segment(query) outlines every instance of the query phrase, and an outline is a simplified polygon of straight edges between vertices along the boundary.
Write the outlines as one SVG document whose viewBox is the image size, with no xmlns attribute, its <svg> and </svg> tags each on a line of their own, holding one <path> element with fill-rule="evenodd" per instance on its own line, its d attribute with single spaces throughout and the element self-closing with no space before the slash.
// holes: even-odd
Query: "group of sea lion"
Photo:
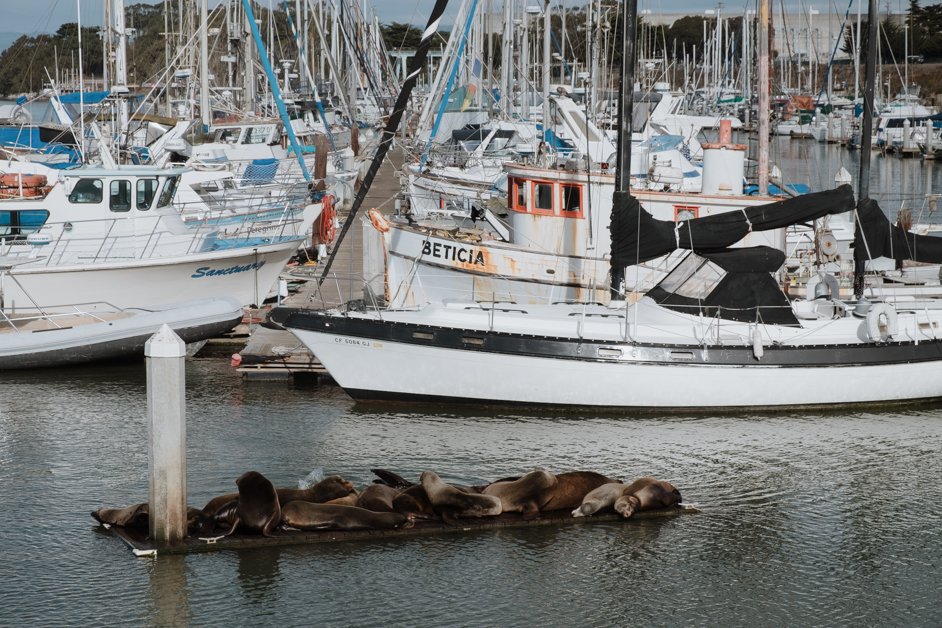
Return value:
<svg viewBox="0 0 942 628">
<path fill-rule="evenodd" d="M 188 508 L 188 531 L 190 535 L 209 536 L 219 527 L 227 536 L 237 532 L 270 536 L 277 530 L 354 530 L 411 527 L 418 521 L 440 521 L 453 526 L 457 519 L 491 517 L 507 513 L 519 513 L 525 519 L 535 519 L 545 512 L 570 510 L 575 518 L 612 510 L 627 518 L 640 511 L 677 505 L 682 501 L 681 493 L 668 482 L 650 477 L 643 477 L 628 484 L 591 471 L 580 471 L 553 474 L 540 468 L 522 476 L 505 478 L 478 487 L 445 483 L 433 470 L 422 471 L 418 482 L 412 482 L 389 470 L 373 469 L 378 479 L 361 491 L 338 475 L 329 476 L 307 489 L 277 488 L 259 472 L 249 471 L 236 480 L 238 491 L 213 498 L 201 509 Z M 100 523 L 126 527 L 148 528 L 148 507 L 146 503 L 122 509 L 100 509 L 91 513 Z"/>
</svg>

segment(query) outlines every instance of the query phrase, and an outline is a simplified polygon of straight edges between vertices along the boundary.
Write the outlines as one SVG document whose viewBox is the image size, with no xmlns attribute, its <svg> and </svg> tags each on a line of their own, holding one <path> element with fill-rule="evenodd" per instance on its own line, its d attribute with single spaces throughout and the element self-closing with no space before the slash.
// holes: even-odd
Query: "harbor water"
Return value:
<svg viewBox="0 0 942 628">
<path fill-rule="evenodd" d="M 701 513 L 670 518 L 352 542 L 139 559 L 89 517 L 91 509 L 147 501 L 146 381 L 143 364 L 6 374 L 0 380 L 0 611 L 1 625 L 287 625 L 358 626 L 687 625 L 939 625 L 942 620 L 942 545 L 939 541 L 942 495 L 942 406 L 725 416 L 596 415 L 581 413 L 528 413 L 517 410 L 357 406 L 336 387 L 243 382 L 223 358 L 199 358 L 187 362 L 187 438 L 189 503 L 200 506 L 213 496 L 235 489 L 234 480 L 246 470 L 259 470 L 279 485 L 292 486 L 313 472 L 338 473 L 361 486 L 371 481 L 370 468 L 385 467 L 412 478 L 428 467 L 454 483 L 477 483 L 541 467 L 554 471 L 590 469 L 628 479 L 647 474 L 670 480 Z"/>
<path fill-rule="evenodd" d="M 148 499 L 146 387 L 144 363 L 0 374 L 0 626 L 94 625 L 485 626 L 629 625 L 942 625 L 942 405 L 729 415 L 651 415 L 532 412 L 506 409 L 355 405 L 338 387 L 243 381 L 224 356 L 187 361 L 187 439 L 189 504 L 199 507 L 214 496 L 235 490 L 234 480 L 247 470 L 259 470 L 279 486 L 295 486 L 310 475 L 340 474 L 361 487 L 372 480 L 370 468 L 385 467 L 411 478 L 430 468 L 450 482 L 475 484 L 541 467 L 557 472 L 584 468 L 627 479 L 649 474 L 671 481 L 701 513 L 670 518 L 529 528 L 139 559 L 88 515 L 94 508 L 127 506 Z M 901 207 L 911 207 L 918 222 L 941 222 L 924 199 L 942 191 L 942 165 L 875 155 L 870 191 L 892 218 Z M 828 188 L 841 165 L 856 176 L 859 154 L 819 143 L 775 138 L 772 151 L 788 182 L 808 183 L 813 191 Z"/>
</svg>

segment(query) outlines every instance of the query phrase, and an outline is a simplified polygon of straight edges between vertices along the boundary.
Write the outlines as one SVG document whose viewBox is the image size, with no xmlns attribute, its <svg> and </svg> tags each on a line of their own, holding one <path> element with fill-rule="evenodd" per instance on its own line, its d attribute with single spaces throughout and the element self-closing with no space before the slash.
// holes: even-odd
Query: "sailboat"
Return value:
<svg viewBox="0 0 942 628">
<path fill-rule="evenodd" d="M 270 323 L 289 329 L 321 360 L 338 384 L 357 400 L 395 400 L 658 410 L 729 410 L 908 402 L 942 398 L 942 310 L 860 300 L 848 304 L 839 299 L 836 282 L 822 275 L 809 299 L 789 299 L 774 276 L 786 259 L 784 253 L 771 247 L 729 248 L 752 228 L 773 228 L 781 221 L 800 222 L 854 205 L 850 186 L 808 195 L 786 216 L 781 207 L 760 206 L 746 211 L 676 222 L 660 221 L 646 212 L 628 188 L 628 141 L 625 130 L 631 128 L 631 94 L 636 0 L 627 0 L 618 166 L 612 213 L 612 286 L 618 288 L 624 267 L 677 248 L 689 251 L 680 264 L 642 298 L 629 303 L 618 290 L 608 305 L 582 304 L 526 305 L 453 299 L 409 309 L 377 309 L 358 301 L 330 311 L 278 308 L 270 316 Z M 932 246 L 910 234 L 898 233 L 885 220 L 861 221 L 857 252 L 903 241 L 910 249 L 931 250 Z M 859 206 L 872 218 L 875 204 L 864 196 Z"/>
</svg>

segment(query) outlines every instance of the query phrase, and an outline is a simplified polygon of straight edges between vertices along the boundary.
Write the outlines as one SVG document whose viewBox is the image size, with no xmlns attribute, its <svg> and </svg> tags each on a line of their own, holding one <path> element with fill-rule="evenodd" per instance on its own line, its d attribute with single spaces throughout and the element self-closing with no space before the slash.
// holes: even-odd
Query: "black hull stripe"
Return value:
<svg viewBox="0 0 942 628">
<path fill-rule="evenodd" d="M 942 340 L 911 342 L 867 343 L 856 345 L 806 345 L 801 347 L 773 345 L 763 347 L 764 355 L 760 360 L 755 357 L 752 346 L 697 346 L 615 342 L 457 329 L 322 315 L 311 311 L 296 310 L 284 319 L 286 327 L 382 342 L 504 355 L 565 360 L 633 365 L 646 364 L 660 365 L 798 368 L 880 366 L 938 361 L 942 378 Z"/>
<path fill-rule="evenodd" d="M 910 406 L 938 404 L 942 397 L 931 397 L 922 399 L 861 402 L 845 402 L 809 405 L 796 400 L 795 404 L 768 406 L 755 405 L 745 406 L 676 407 L 670 406 L 659 407 L 653 406 L 592 406 L 584 404 L 565 404 L 530 401 L 511 402 L 503 400 L 485 399 L 472 399 L 467 397 L 430 395 L 344 388 L 345 392 L 357 402 L 365 404 L 384 403 L 399 403 L 404 405 L 419 404 L 437 404 L 445 406 L 508 408 L 540 407 L 568 412 L 587 411 L 597 413 L 669 414 L 698 415 L 705 413 L 716 414 L 738 414 L 755 411 L 766 413 L 815 410 L 824 411 L 842 412 L 849 408 L 870 408 Z"/>
</svg>

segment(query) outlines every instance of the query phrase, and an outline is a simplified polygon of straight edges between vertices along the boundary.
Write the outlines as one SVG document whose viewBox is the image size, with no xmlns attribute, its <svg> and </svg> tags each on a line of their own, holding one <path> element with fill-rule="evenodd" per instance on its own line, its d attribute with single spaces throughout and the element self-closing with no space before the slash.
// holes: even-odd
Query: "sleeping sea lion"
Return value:
<svg viewBox="0 0 942 628">
<path fill-rule="evenodd" d="M 424 488 L 419 483 L 402 491 L 394 498 L 392 503 L 394 511 L 404 515 L 413 519 L 428 520 L 438 518 Z"/>
<path fill-rule="evenodd" d="M 346 496 L 350 494 L 355 494 L 356 490 L 353 484 L 338 475 L 333 475 L 327 477 L 306 489 L 286 488 L 280 488 L 276 489 L 280 503 L 287 503 L 291 501 L 309 501 L 319 503 L 325 503 L 331 500 Z M 238 498 L 238 493 L 229 493 L 212 498 L 202 509 L 203 513 L 210 517 L 214 517 L 221 508 L 230 502 Z"/>
<path fill-rule="evenodd" d="M 373 482 L 382 484 L 399 489 L 405 489 L 415 485 L 415 483 L 407 480 L 395 473 L 384 469 L 371 469 L 371 472 L 379 478 Z"/>
<path fill-rule="evenodd" d="M 287 503 L 282 510 L 282 519 L 288 526 L 304 530 L 321 530 L 325 529 L 348 530 L 375 529 L 390 529 L 400 527 L 407 523 L 408 519 L 399 513 L 389 512 L 373 512 L 360 507 L 325 504 L 318 504 L 300 501 L 295 501 Z"/>
<path fill-rule="evenodd" d="M 556 484 L 541 495 L 539 505 L 541 511 L 565 510 L 571 510 L 581 505 L 583 498 L 591 491 L 604 484 L 616 483 L 620 481 L 591 471 L 574 471 L 560 474 L 556 474 Z"/>
<path fill-rule="evenodd" d="M 396 512 L 392 502 L 401 491 L 398 489 L 383 483 L 375 483 L 366 487 L 359 495 L 355 505 L 362 508 L 375 512 Z"/>
<path fill-rule="evenodd" d="M 359 497 L 358 493 L 355 492 L 344 496 L 335 498 L 323 503 L 333 505 L 339 505 L 356 506 Z M 305 500 L 296 500 L 299 501 L 307 501 Z M 319 502 L 310 502 L 313 503 L 321 503 Z"/>
<path fill-rule="evenodd" d="M 625 494 L 614 502 L 614 508 L 616 512 L 627 518 L 640 511 L 658 508 L 663 508 L 675 505 L 682 502 L 681 492 L 668 482 L 655 480 L 636 491 Z"/>
<path fill-rule="evenodd" d="M 148 529 L 149 525 L 149 503 L 140 503 L 121 509 L 116 509 L 102 508 L 91 512 L 92 517 L 102 524 L 120 527 Z"/>
<path fill-rule="evenodd" d="M 102 508 L 91 512 L 91 516 L 103 525 L 145 530 L 149 529 L 149 503 L 140 503 L 121 509 Z M 202 511 L 189 506 L 187 510 L 187 519 L 186 523 L 188 533 L 200 529 L 205 523 Z"/>
<path fill-rule="evenodd" d="M 495 516 L 501 514 L 501 500 L 495 496 L 467 492 L 446 483 L 433 471 L 427 470 L 420 475 L 420 482 L 426 493 L 436 513 L 440 514 L 446 519 L 453 517 L 476 517 Z"/>
<path fill-rule="evenodd" d="M 239 489 L 232 525 L 226 536 L 233 534 L 238 529 L 252 533 L 259 533 L 265 536 L 270 536 L 275 527 L 281 523 L 281 510 L 277 494 L 271 482 L 261 474 L 255 471 L 250 471 L 243 474 L 236 482 Z"/>
<path fill-rule="evenodd" d="M 556 476 L 541 468 L 515 480 L 500 480 L 484 487 L 481 493 L 498 497 L 501 503 L 502 512 L 521 512 L 526 520 L 539 516 L 541 497 L 556 485 L 557 481 Z"/>
</svg>

